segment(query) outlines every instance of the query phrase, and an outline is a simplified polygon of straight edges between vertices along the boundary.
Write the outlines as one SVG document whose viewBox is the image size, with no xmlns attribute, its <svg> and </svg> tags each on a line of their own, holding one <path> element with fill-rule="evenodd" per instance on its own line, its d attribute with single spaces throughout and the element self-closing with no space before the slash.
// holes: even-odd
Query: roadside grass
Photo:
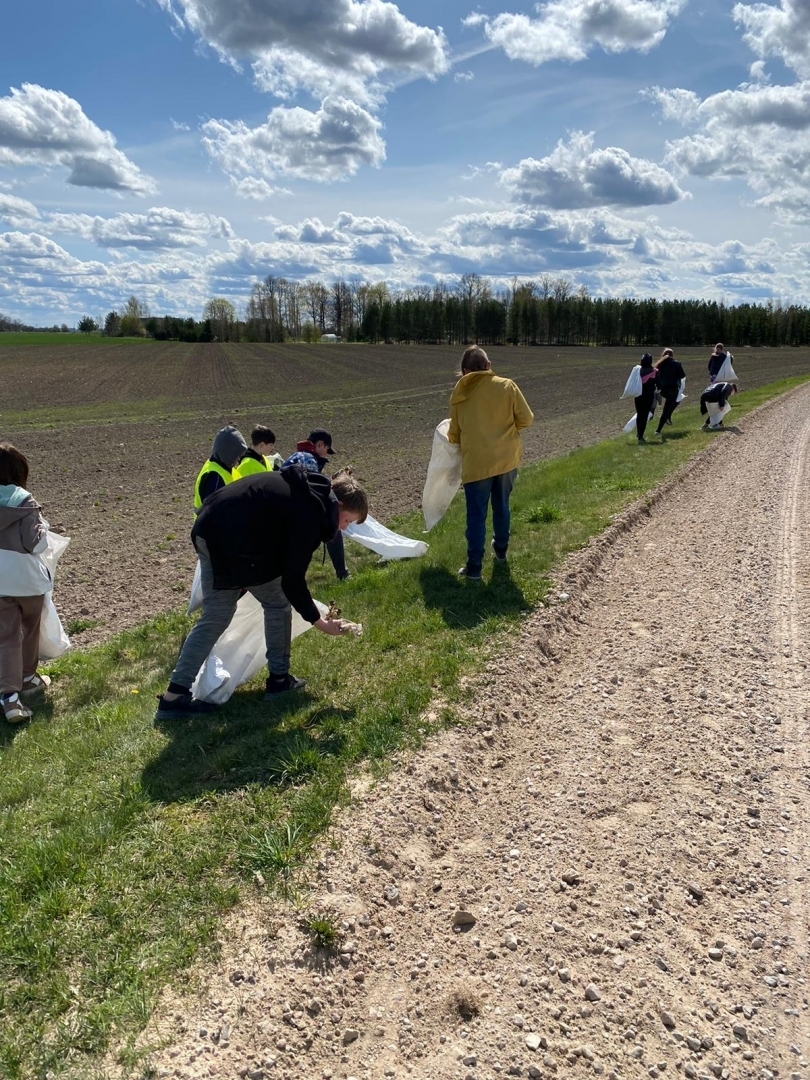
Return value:
<svg viewBox="0 0 810 1080">
<path fill-rule="evenodd" d="M 27 728 L 0 727 L 0 1073 L 6 1079 L 101 1075 L 100 1057 L 111 1045 L 120 1047 L 120 1061 L 137 1075 L 137 1037 L 161 988 L 184 977 L 194 960 L 215 958 L 219 917 L 252 888 L 297 900 L 305 893 L 307 852 L 330 824 L 334 808 L 349 801 L 349 782 L 362 767 L 382 771 L 399 748 L 416 746 L 434 729 L 453 722 L 464 676 L 481 670 L 546 593 L 553 565 L 606 526 L 612 516 L 716 438 L 734 439 L 733 422 L 754 406 L 805 381 L 797 377 L 748 392 L 734 403 L 731 431 L 702 433 L 695 403 L 677 411 L 670 439 L 640 447 L 626 435 L 523 469 L 513 494 L 514 534 L 507 565 L 486 563 L 483 582 L 460 581 L 456 573 L 465 555 L 463 499 L 457 498 L 447 518 L 430 534 L 426 558 L 380 566 L 373 555 L 349 543 L 352 580 L 339 584 L 316 556 L 310 575 L 314 596 L 338 601 L 345 615 L 366 625 L 361 639 L 331 639 L 310 631 L 294 645 L 294 672 L 310 679 L 306 692 L 263 704 L 259 679 L 244 687 L 218 712 L 174 725 L 154 726 L 154 696 L 164 685 L 189 620 L 180 613 L 166 614 L 89 651 L 69 653 L 49 666 L 53 692 Z M 408 534 L 421 535 L 421 518 L 414 513 L 393 524 Z M 327 942 L 331 928 L 310 921 L 307 932 Z"/>
<path fill-rule="evenodd" d="M 77 332 L 39 331 L 8 331 L 0 333 L 0 348 L 14 346 L 68 346 L 119 345 L 146 342 L 152 339 L 136 337 L 107 337 L 95 332 L 89 335 Z"/>
</svg>

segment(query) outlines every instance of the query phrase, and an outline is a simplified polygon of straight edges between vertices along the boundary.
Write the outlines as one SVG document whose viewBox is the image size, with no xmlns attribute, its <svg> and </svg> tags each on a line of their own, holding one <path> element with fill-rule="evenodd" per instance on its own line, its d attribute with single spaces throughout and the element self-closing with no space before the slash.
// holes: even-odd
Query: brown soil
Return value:
<svg viewBox="0 0 810 1080">
<path fill-rule="evenodd" d="M 185 601 L 195 561 L 189 541 L 192 485 L 218 427 L 234 419 L 247 435 L 254 422 L 269 422 L 277 434 L 279 451 L 286 454 L 314 426 L 329 426 L 341 451 L 337 464 L 353 463 L 370 491 L 373 515 L 384 521 L 418 506 L 435 426 L 445 416 L 459 350 L 441 347 L 205 345 L 153 344 L 54 349 L 34 347 L 0 349 L 0 410 L 7 419 L 4 434 L 24 450 L 32 465 L 31 485 L 52 524 L 72 537 L 58 575 L 55 601 L 66 625 L 78 620 L 86 629 L 73 634 L 74 645 L 88 645 Z M 633 409 L 618 399 L 636 355 L 625 349 L 490 349 L 496 370 L 517 380 L 536 414 L 536 424 L 524 435 L 525 461 L 535 461 L 615 434 Z M 805 350 L 747 350 L 737 361 L 745 385 L 751 387 L 808 369 Z M 682 355 L 695 387 L 701 386 L 706 360 L 702 350 Z"/>
<path fill-rule="evenodd" d="M 295 911 L 258 902 L 226 927 L 221 966 L 200 972 L 200 996 L 164 997 L 144 1038 L 166 1043 L 153 1057 L 155 1075 L 195 1080 L 412 1077 L 416 1080 L 496 1080 L 510 1076 L 799 1078 L 810 1066 L 808 915 L 810 746 L 806 683 L 810 590 L 810 557 L 803 539 L 810 533 L 810 386 L 759 410 L 661 491 L 651 507 L 636 507 L 564 569 L 550 605 L 528 621 L 521 639 L 479 682 L 466 726 L 449 731 L 397 767 L 388 781 L 358 793 L 321 853 L 306 911 L 330 915 L 342 930 L 342 945 L 332 953 L 312 947 Z"/>
</svg>

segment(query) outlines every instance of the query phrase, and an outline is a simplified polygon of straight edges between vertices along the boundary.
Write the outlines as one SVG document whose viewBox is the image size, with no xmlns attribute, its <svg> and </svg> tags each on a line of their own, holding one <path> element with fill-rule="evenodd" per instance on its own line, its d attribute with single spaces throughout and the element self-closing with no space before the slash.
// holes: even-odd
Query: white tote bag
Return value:
<svg viewBox="0 0 810 1080">
<path fill-rule="evenodd" d="M 730 383 L 737 383 L 739 380 L 732 364 L 733 358 L 731 352 L 726 352 L 724 362 L 715 379 L 715 383 L 729 382 Z"/>
<path fill-rule="evenodd" d="M 192 687 L 193 696 L 202 700 L 218 704 L 226 702 L 238 687 L 256 675 L 266 662 L 266 651 L 263 607 L 251 593 L 246 593 L 238 602 L 236 613 L 229 626 L 219 638 L 199 671 Z M 292 640 L 310 629 L 311 625 L 293 609 L 292 616 Z M 316 605 L 323 616 L 328 610 L 326 606 L 316 601 Z"/>
<path fill-rule="evenodd" d="M 731 406 L 727 401 L 722 408 L 718 402 L 707 402 L 706 405 L 708 415 L 709 425 L 712 429 L 717 428 L 727 414 L 731 410 Z"/>
<path fill-rule="evenodd" d="M 383 561 L 419 557 L 423 556 L 428 551 L 428 544 L 423 541 L 410 539 L 395 533 L 369 515 L 363 524 L 354 523 L 349 525 L 344 532 L 345 536 L 379 555 Z"/>
<path fill-rule="evenodd" d="M 461 453 L 459 445 L 449 443 L 448 436 L 450 420 L 446 419 L 439 424 L 434 433 L 433 446 L 422 497 L 422 507 L 426 531 L 430 531 L 446 514 L 454 497 L 461 486 Z"/>
<path fill-rule="evenodd" d="M 676 399 L 676 403 L 682 402 L 686 396 L 685 390 L 686 384 L 686 379 L 685 377 L 679 381 L 679 390 L 678 395 Z"/>
<path fill-rule="evenodd" d="M 43 661 L 54 659 L 64 653 L 70 646 L 70 640 L 65 632 L 52 598 L 53 594 L 52 590 L 45 593 L 42 617 L 40 627 L 39 658 Z M 48 531 L 48 547 L 41 554 L 54 580 L 58 561 L 70 543 L 70 538 Z"/>
<path fill-rule="evenodd" d="M 625 386 L 621 399 L 640 396 L 643 388 L 640 365 L 636 365 L 632 370 Z"/>
</svg>

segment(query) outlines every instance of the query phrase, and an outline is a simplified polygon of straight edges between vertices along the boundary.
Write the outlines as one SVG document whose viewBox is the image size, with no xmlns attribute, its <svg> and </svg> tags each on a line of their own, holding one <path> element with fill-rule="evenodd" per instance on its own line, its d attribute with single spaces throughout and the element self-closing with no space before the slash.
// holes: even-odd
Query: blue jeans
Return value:
<svg viewBox="0 0 810 1080">
<path fill-rule="evenodd" d="M 467 541 L 467 568 L 480 573 L 482 566 L 485 546 L 487 513 L 491 501 L 494 539 L 494 546 L 498 555 L 506 556 L 510 534 L 510 513 L 509 500 L 517 473 L 516 469 L 507 473 L 464 484 L 467 515 L 466 537 Z"/>
</svg>

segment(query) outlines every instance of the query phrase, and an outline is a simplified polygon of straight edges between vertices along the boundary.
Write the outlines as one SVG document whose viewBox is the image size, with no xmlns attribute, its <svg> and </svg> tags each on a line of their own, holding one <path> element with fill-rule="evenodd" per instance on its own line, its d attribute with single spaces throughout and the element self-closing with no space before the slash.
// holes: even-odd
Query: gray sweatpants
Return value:
<svg viewBox="0 0 810 1080">
<path fill-rule="evenodd" d="M 185 641 L 170 681 L 188 690 L 217 640 L 229 625 L 235 613 L 241 589 L 214 589 L 212 565 L 207 547 L 203 539 L 198 537 L 196 541 L 200 564 L 203 602 L 201 615 Z M 290 605 L 281 587 L 281 577 L 271 581 L 250 587 L 248 591 L 261 603 L 264 611 L 266 654 L 269 672 L 276 676 L 288 674 L 290 661 L 292 615 Z"/>
</svg>

